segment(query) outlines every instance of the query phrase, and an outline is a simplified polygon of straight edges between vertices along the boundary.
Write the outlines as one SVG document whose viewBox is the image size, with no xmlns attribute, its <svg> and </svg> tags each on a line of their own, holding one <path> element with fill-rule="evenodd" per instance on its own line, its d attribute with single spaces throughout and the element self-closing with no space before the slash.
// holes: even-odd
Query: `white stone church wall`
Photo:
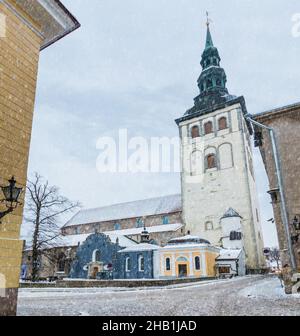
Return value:
<svg viewBox="0 0 300 336">
<path fill-rule="evenodd" d="M 257 268 L 257 259 L 256 232 L 253 213 L 252 198 L 253 188 L 249 185 L 248 169 L 246 163 L 244 138 L 240 103 L 212 113 L 209 115 L 182 122 L 180 126 L 182 139 L 182 152 L 181 150 L 183 168 L 182 179 L 183 211 L 183 216 L 186 226 L 186 230 L 190 230 L 192 234 L 198 235 L 208 240 L 215 245 L 219 245 L 222 234 L 220 219 L 231 206 L 243 217 L 242 224 L 245 240 L 245 248 L 248 267 Z M 205 156 L 215 150 L 218 158 L 218 164 L 221 169 L 212 169 L 205 171 Z M 221 116 L 226 116 L 229 128 L 221 131 L 217 131 L 217 121 Z M 203 125 L 208 121 L 212 121 L 214 126 L 214 134 L 204 135 Z M 190 134 L 191 127 L 199 125 L 201 132 L 201 138 L 191 139 Z M 192 153 L 198 150 L 197 159 L 200 164 L 198 169 L 195 169 L 195 163 L 191 162 Z M 229 148 L 232 148 L 231 157 L 228 158 Z"/>
</svg>

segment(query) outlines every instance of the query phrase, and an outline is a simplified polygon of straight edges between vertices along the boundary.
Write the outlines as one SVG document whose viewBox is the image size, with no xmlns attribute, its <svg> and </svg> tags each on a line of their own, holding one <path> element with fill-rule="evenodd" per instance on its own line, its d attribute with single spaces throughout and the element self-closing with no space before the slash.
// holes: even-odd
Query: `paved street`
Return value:
<svg viewBox="0 0 300 336">
<path fill-rule="evenodd" d="M 127 289 L 121 288 L 89 289 L 24 289 L 20 290 L 18 310 L 18 316 L 38 315 L 43 316 L 61 315 L 72 316 L 88 316 L 133 315 L 152 316 L 169 315 L 173 316 L 242 315 L 289 315 L 300 316 L 300 295 L 286 296 L 281 288 L 279 280 L 275 277 L 254 276 L 227 280 L 170 286 L 165 288 Z"/>
</svg>

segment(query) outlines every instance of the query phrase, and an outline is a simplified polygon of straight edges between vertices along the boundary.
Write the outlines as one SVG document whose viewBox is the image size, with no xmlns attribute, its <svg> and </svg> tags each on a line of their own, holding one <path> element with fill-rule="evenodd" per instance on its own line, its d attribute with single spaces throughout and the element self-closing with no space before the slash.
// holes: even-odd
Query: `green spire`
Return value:
<svg viewBox="0 0 300 336">
<path fill-rule="evenodd" d="M 207 26 L 207 31 L 206 44 L 205 49 L 207 49 L 211 47 L 214 47 L 212 37 L 210 32 L 209 23 L 208 21 Z"/>
<path fill-rule="evenodd" d="M 223 100 L 226 95 L 228 95 L 228 91 L 226 87 L 226 82 L 227 80 L 225 72 L 223 68 L 221 68 L 220 63 L 221 59 L 219 55 L 218 49 L 214 46 L 210 29 L 210 21 L 208 17 L 207 22 L 207 31 L 205 48 L 202 54 L 201 62 L 202 70 L 201 74 L 198 80 L 198 86 L 200 90 L 200 95 L 196 98 L 196 103 L 200 109 L 204 109 L 210 106 L 217 104 Z"/>
</svg>

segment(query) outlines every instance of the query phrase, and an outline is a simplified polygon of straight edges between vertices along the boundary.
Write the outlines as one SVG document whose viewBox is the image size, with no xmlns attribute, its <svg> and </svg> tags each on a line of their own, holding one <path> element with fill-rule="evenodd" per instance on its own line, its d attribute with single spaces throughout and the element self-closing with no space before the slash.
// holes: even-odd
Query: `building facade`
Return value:
<svg viewBox="0 0 300 336">
<path fill-rule="evenodd" d="M 45 48 L 75 29 L 79 27 L 79 23 L 59 1 L 51 0 L 38 1 L 14 0 L 0 0 L 0 67 L 1 71 L 0 86 L 0 185 L 5 185 L 13 175 L 21 187 L 25 188 L 26 182 L 28 157 L 31 133 L 38 67 L 40 50 Z M 23 207 L 19 206 L 13 213 L 3 218 L 0 227 L 0 287 L 1 291 L 0 300 L 0 315 L 14 315 L 16 311 L 17 296 L 23 243 L 20 239 L 20 228 L 22 221 Z"/>
<path fill-rule="evenodd" d="M 215 262 L 219 254 L 220 249 L 211 245 L 208 241 L 196 236 L 187 235 L 187 236 L 177 238 L 170 240 L 168 244 L 155 252 L 155 261 L 154 268 L 156 277 L 162 279 L 191 278 L 214 277 L 216 276 Z"/>
<path fill-rule="evenodd" d="M 219 53 L 212 40 L 210 29 L 208 24 L 205 50 L 202 55 L 201 65 L 203 69 L 198 81 L 200 93 L 194 100 L 194 106 L 186 112 L 184 116 L 176 121 L 178 125 L 182 142 L 181 157 L 183 170 L 181 179 L 182 189 L 183 221 L 187 230 L 208 240 L 214 245 L 220 246 L 222 242 L 222 231 L 221 220 L 223 215 L 229 208 L 233 208 L 240 213 L 247 269 L 251 271 L 258 270 L 264 266 L 263 247 L 263 240 L 260 222 L 260 214 L 257 197 L 251 143 L 252 128 L 245 118 L 247 112 L 244 98 L 230 95 L 226 87 L 226 73 L 220 66 L 220 58 Z"/>
<path fill-rule="evenodd" d="M 141 238 L 141 228 L 146 226 L 150 234 L 151 241 L 159 245 L 164 245 L 172 238 L 184 234 L 184 227 L 182 223 L 182 215 L 181 195 L 170 195 L 167 196 L 129 202 L 91 209 L 85 209 L 80 211 L 67 222 L 62 229 L 62 235 L 91 234 L 95 232 L 110 234 L 115 234 L 126 236 L 139 242 Z"/>
<path fill-rule="evenodd" d="M 280 195 L 277 175 L 275 167 L 274 155 L 270 135 L 268 130 L 261 128 L 256 128 L 256 137 L 259 141 L 260 149 L 269 180 L 270 188 L 269 194 L 270 194 L 273 207 L 280 249 L 286 288 L 287 293 L 291 293 L 291 288 L 293 284 L 292 277 L 292 273 L 300 272 L 300 231 L 295 228 L 294 223 L 300 222 L 300 183 L 299 179 L 300 163 L 299 157 L 300 145 L 300 103 L 297 103 L 261 113 L 253 117 L 256 121 L 274 130 L 276 144 L 280 166 L 280 172 L 283 184 L 282 186 L 284 194 L 289 227 L 289 233 L 286 232 L 283 220 L 283 204 Z M 293 253 L 296 265 L 294 271 L 292 268 L 287 239 L 291 239 Z"/>
</svg>

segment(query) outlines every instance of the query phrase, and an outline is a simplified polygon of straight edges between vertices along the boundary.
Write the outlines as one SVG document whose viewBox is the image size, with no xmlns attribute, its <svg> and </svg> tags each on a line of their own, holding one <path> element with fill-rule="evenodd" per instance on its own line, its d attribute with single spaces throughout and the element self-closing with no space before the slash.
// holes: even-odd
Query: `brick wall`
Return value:
<svg viewBox="0 0 300 336">
<path fill-rule="evenodd" d="M 136 223 L 138 218 L 131 218 L 129 219 L 125 219 L 96 223 L 70 226 L 62 229 L 63 234 L 70 235 L 77 234 L 81 234 L 94 233 L 96 229 L 98 232 L 115 231 L 115 224 L 120 224 L 122 230 L 127 229 L 136 228 Z M 182 223 L 182 219 L 181 212 L 177 212 L 170 214 L 163 214 L 151 216 L 147 216 L 143 218 L 145 223 L 146 227 L 150 227 L 158 225 L 163 225 L 163 217 L 168 215 L 169 220 L 169 224 Z"/>
<path fill-rule="evenodd" d="M 274 128 L 277 142 L 281 165 L 285 196 L 290 226 L 290 235 L 293 230 L 292 223 L 295 215 L 300 215 L 300 180 L 299 178 L 300 164 L 299 154 L 300 150 L 300 104 L 298 107 L 284 108 L 278 111 L 262 117 L 257 117 L 257 120 L 270 127 Z M 271 190 L 278 187 L 270 138 L 268 132 L 264 130 L 263 134 L 264 138 L 261 150 L 269 179 Z M 281 219 L 280 198 L 278 194 L 278 201 L 273 203 L 274 213 L 280 247 L 281 251 L 287 249 L 287 245 L 284 227 Z M 294 245 L 294 251 L 299 271 L 300 269 L 300 241 Z M 287 256 L 283 252 L 282 259 L 283 265 L 289 262 Z"/>
</svg>

